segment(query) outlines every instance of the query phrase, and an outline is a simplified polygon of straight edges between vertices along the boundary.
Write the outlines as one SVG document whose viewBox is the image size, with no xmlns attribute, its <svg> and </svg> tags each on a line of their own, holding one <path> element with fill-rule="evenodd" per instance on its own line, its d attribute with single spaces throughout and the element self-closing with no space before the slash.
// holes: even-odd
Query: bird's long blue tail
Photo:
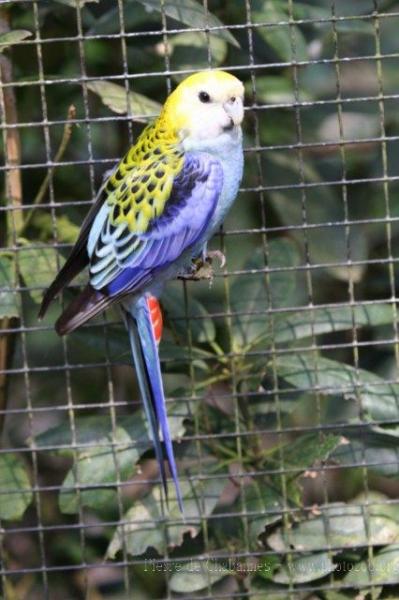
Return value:
<svg viewBox="0 0 399 600">
<path fill-rule="evenodd" d="M 181 512 L 183 513 L 183 506 L 173 448 L 169 430 L 166 408 L 157 344 L 154 334 L 151 316 L 146 297 L 142 296 L 131 308 L 128 312 L 125 308 L 125 320 L 129 335 L 132 352 L 140 390 L 154 445 L 157 460 L 159 464 L 161 477 L 166 497 L 168 497 L 166 476 L 164 464 L 164 455 L 160 436 L 160 432 L 164 443 L 167 462 L 175 485 L 177 501 Z"/>
</svg>

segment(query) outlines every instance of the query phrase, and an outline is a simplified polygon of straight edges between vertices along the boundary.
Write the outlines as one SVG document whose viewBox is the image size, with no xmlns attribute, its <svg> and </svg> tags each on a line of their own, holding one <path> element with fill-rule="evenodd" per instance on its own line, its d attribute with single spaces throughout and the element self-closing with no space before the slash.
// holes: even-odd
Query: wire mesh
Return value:
<svg viewBox="0 0 399 600">
<path fill-rule="evenodd" d="M 396 298 L 399 204 L 397 34 L 399 3 L 391 0 L 318 0 L 309 4 L 298 0 L 158 0 L 56 1 L 17 0 L 0 3 L 0 38 L 3 200 L 0 204 L 0 313 L 2 333 L 0 339 L 0 493 L 2 597 L 9 599 L 190 598 L 300 598 L 332 600 L 399 597 L 399 524 L 398 501 L 399 352 Z M 38 302 L 66 256 L 107 170 L 113 167 L 179 80 L 187 74 L 207 68 L 224 68 L 243 80 L 246 90 L 245 175 L 236 204 L 212 244 L 227 255 L 227 266 L 215 269 L 212 287 L 206 282 L 170 282 L 163 297 L 166 327 L 160 350 L 171 426 L 187 512 L 185 521 L 176 509 L 167 510 L 160 490 L 159 476 L 143 418 L 127 340 L 116 311 L 111 311 L 64 339 L 57 338 L 52 325 L 61 308 L 84 283 L 84 275 L 73 283 L 43 322 L 37 322 Z"/>
</svg>

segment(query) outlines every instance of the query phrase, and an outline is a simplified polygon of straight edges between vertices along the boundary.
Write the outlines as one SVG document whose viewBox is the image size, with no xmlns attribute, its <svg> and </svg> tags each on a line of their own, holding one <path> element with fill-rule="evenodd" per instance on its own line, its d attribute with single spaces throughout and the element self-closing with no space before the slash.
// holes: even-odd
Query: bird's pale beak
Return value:
<svg viewBox="0 0 399 600">
<path fill-rule="evenodd" d="M 235 126 L 240 125 L 243 119 L 244 113 L 243 102 L 240 97 L 231 97 L 228 101 L 224 103 L 224 109 L 227 114 L 233 122 Z"/>
</svg>

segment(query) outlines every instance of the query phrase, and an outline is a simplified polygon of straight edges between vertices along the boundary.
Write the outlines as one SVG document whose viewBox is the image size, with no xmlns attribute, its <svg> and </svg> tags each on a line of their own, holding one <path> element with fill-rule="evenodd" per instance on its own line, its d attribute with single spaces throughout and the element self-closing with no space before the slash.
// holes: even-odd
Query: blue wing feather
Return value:
<svg viewBox="0 0 399 600">
<path fill-rule="evenodd" d="M 113 237 L 109 231 L 110 227 L 109 219 L 102 222 L 102 228 L 97 234 L 97 245 L 93 245 L 93 234 L 90 235 L 92 254 L 91 285 L 112 298 L 134 292 L 151 281 L 161 269 L 170 265 L 188 248 L 196 243 L 202 236 L 216 207 L 223 184 L 223 170 L 218 160 L 205 153 L 197 154 L 187 153 L 181 173 L 175 178 L 170 198 L 166 204 L 163 214 L 152 221 L 147 231 L 143 234 L 135 236 L 127 232 L 127 241 L 124 245 L 120 238 Z M 98 244 L 99 239 L 103 242 L 109 238 L 106 249 L 104 243 Z M 99 220 L 103 220 L 103 215 L 99 215 Z M 130 243 L 131 253 L 127 252 Z M 98 223 L 93 226 L 99 230 Z"/>
</svg>

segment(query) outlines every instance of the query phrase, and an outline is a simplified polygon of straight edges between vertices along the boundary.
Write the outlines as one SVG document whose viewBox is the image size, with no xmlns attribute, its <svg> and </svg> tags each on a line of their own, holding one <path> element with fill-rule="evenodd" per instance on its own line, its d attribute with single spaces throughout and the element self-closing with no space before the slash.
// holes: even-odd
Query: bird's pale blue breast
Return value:
<svg viewBox="0 0 399 600">
<path fill-rule="evenodd" d="M 199 252 L 201 243 L 205 243 L 215 232 L 221 225 L 237 196 L 243 173 L 244 160 L 243 156 L 242 137 L 242 133 L 239 128 L 235 131 L 226 133 L 215 140 L 211 142 L 207 141 L 205 146 L 200 146 L 198 151 L 207 152 L 216 158 L 222 167 L 223 179 L 223 183 L 220 195 L 218 199 L 217 205 L 210 221 L 203 240 L 199 240 L 197 249 Z"/>
</svg>

